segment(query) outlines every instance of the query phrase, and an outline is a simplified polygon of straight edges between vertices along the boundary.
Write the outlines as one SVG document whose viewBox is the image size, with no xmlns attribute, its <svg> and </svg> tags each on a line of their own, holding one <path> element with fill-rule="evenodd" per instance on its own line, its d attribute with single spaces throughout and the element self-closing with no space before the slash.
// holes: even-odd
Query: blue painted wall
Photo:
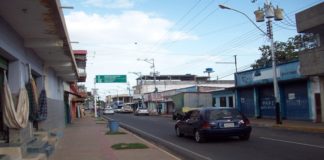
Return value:
<svg viewBox="0 0 324 160">
<path fill-rule="evenodd" d="M 220 99 L 221 97 L 225 97 L 226 99 L 226 107 L 230 107 L 229 105 L 230 101 L 229 97 L 230 97 L 234 98 L 232 99 L 233 107 L 236 108 L 237 108 L 236 102 L 235 99 L 236 99 L 235 96 L 235 91 L 233 90 L 220 90 L 222 91 L 218 91 L 212 92 L 213 98 L 215 102 L 215 107 L 225 107 L 220 105 Z"/>
<path fill-rule="evenodd" d="M 251 70 L 243 72 L 237 73 L 236 76 L 236 86 L 238 87 L 249 86 L 259 84 L 269 84 L 273 82 L 272 68 L 270 67 L 271 68 L 266 68 Z M 299 61 L 296 61 L 292 62 L 280 65 L 277 66 L 277 78 L 279 82 L 282 81 L 303 78 L 301 75 L 299 71 L 300 66 Z"/>
</svg>

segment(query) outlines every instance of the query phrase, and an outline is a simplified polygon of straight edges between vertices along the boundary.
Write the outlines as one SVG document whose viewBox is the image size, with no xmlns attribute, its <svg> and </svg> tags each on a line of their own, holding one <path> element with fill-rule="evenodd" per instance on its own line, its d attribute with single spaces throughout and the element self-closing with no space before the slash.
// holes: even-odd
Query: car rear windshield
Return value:
<svg viewBox="0 0 324 160">
<path fill-rule="evenodd" d="M 241 119 L 242 117 L 242 115 L 236 110 L 231 110 L 224 109 L 220 110 L 211 110 L 209 114 L 209 120 L 213 121 L 213 120 L 230 119 Z"/>
</svg>

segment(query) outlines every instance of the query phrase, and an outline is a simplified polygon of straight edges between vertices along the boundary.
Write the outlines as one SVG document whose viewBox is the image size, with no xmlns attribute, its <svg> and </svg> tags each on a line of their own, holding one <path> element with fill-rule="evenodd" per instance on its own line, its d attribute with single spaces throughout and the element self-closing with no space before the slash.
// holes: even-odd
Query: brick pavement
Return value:
<svg viewBox="0 0 324 160">
<path fill-rule="evenodd" d="M 94 119 L 89 116 L 75 121 L 64 129 L 64 133 L 63 137 L 59 140 L 58 144 L 53 154 L 49 158 L 49 160 L 109 160 L 116 160 L 118 159 L 110 147 L 112 145 L 107 139 L 103 125 L 97 124 L 95 123 Z"/>
<path fill-rule="evenodd" d="M 107 133 L 106 123 L 102 123 L 100 124 L 96 123 L 95 119 L 89 116 L 86 116 L 73 122 L 73 124 L 68 125 L 64 130 L 64 135 L 60 140 L 53 154 L 49 158 L 49 160 L 119 160 L 140 160 L 144 159 L 167 160 L 177 160 L 178 158 L 172 155 L 152 144 L 123 129 L 120 128 L 120 131 L 126 132 L 128 134 L 112 135 L 105 135 L 106 131 Z M 111 145 L 118 143 L 124 143 L 122 142 L 133 143 L 142 143 L 146 144 L 150 148 L 146 149 L 138 149 L 116 150 L 112 150 Z"/>
</svg>

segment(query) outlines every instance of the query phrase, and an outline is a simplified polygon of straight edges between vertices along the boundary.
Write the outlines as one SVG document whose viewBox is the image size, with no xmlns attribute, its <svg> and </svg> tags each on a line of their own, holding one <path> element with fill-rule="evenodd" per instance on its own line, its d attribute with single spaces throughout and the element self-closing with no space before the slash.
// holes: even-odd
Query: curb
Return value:
<svg viewBox="0 0 324 160">
<path fill-rule="evenodd" d="M 303 126 L 298 126 L 290 125 L 284 126 L 278 125 L 274 125 L 271 127 L 275 128 L 288 130 L 295 131 L 299 131 L 313 133 L 324 133 L 324 128 L 307 127 Z"/>
<path fill-rule="evenodd" d="M 181 159 L 192 160 L 212 160 L 208 157 L 204 157 L 196 154 L 193 154 L 193 152 L 188 151 L 170 142 L 162 140 L 159 138 L 146 133 L 142 131 L 127 125 L 121 122 L 119 122 L 119 126 L 128 131 L 152 143 L 169 153 L 173 154 L 177 157 Z M 106 117 L 107 120 L 113 120 L 113 119 Z"/>
<path fill-rule="evenodd" d="M 258 123 L 253 123 L 252 121 L 251 125 L 254 127 L 258 127 L 271 128 L 284 130 L 295 131 L 303 132 L 314 133 L 322 133 L 323 135 L 324 131 L 324 127 L 322 128 L 323 127 L 318 128 L 320 127 L 309 127 L 305 126 L 291 125 L 284 125 L 274 124 Z"/>
</svg>

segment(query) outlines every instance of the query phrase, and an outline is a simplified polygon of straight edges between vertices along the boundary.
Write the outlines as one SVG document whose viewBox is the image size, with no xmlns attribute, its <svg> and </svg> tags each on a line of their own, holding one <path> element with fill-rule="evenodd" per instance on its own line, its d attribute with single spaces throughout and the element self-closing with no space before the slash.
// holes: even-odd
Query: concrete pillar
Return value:
<svg viewBox="0 0 324 160">
<path fill-rule="evenodd" d="M 324 33 L 318 33 L 317 37 L 319 38 L 316 40 L 320 42 L 318 42 L 319 46 L 320 47 L 324 47 Z"/>
<path fill-rule="evenodd" d="M 279 89 L 280 105 L 280 113 L 281 119 L 286 119 L 287 117 L 286 118 L 287 112 L 286 101 L 287 97 L 285 96 L 284 87 L 281 85 L 279 85 Z"/>
<path fill-rule="evenodd" d="M 320 77 L 320 89 L 321 103 L 321 118 L 323 123 L 324 121 L 324 76 L 320 76 L 319 79 Z"/>
<path fill-rule="evenodd" d="M 27 78 L 28 74 L 27 66 L 20 61 L 17 61 L 9 63 L 8 72 L 8 83 L 12 93 L 13 94 L 17 95 L 20 89 L 20 88 L 25 87 L 25 83 L 27 82 Z"/>
<path fill-rule="evenodd" d="M 235 95 L 236 99 L 235 97 L 236 106 L 239 111 L 243 111 L 241 109 L 241 97 L 238 91 L 238 89 L 236 89 L 235 91 Z"/>
<path fill-rule="evenodd" d="M 253 88 L 254 92 L 254 98 L 255 110 L 254 108 L 255 112 L 255 118 L 261 118 L 260 110 L 259 99 L 259 89 L 256 87 Z"/>
<path fill-rule="evenodd" d="M 12 93 L 15 96 L 17 96 L 19 92 L 20 88 L 24 87 L 27 82 L 27 77 L 28 73 L 27 66 L 20 61 L 17 61 L 9 63 L 8 72 L 8 83 Z M 22 129 L 9 129 L 9 144 L 20 144 L 27 143 L 30 139 L 31 141 L 32 133 L 32 126 L 30 122 L 27 127 Z"/>
</svg>

